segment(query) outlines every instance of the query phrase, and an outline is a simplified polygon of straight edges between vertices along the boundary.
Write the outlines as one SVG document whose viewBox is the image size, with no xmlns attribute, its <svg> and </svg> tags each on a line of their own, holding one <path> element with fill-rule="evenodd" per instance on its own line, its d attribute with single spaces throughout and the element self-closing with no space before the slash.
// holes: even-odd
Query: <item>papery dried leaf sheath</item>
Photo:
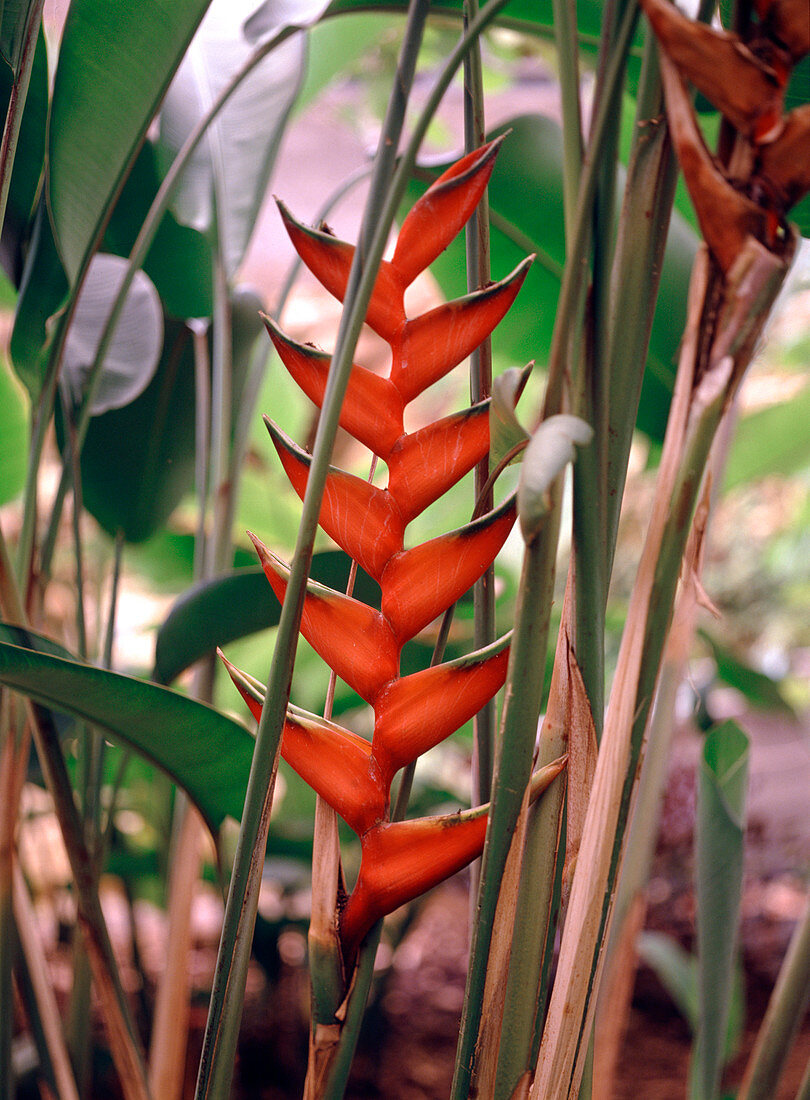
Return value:
<svg viewBox="0 0 810 1100">
<path fill-rule="evenodd" d="M 706 242 L 723 273 L 728 275 L 750 236 L 779 256 L 791 247 L 785 220 L 787 212 L 810 188 L 810 105 L 805 104 L 783 115 L 784 96 L 794 64 L 810 51 L 810 4 L 805 0 L 755 0 L 760 22 L 752 22 L 743 37 L 697 23 L 682 15 L 668 0 L 640 0 L 663 50 L 662 68 L 670 126 L 684 175 Z M 737 133 L 734 153 L 727 165 L 716 162 L 704 144 L 686 88 L 689 81 L 713 102 Z"/>
<path fill-rule="evenodd" d="M 404 221 L 391 261 L 382 264 L 365 320 L 391 347 L 391 369 L 387 379 L 354 365 L 339 423 L 389 466 L 389 483 L 384 490 L 336 468 L 329 470 L 319 521 L 331 538 L 380 583 L 381 611 L 310 581 L 301 622 L 302 633 L 333 670 L 375 708 L 375 728 L 369 744 L 328 722 L 291 716 L 285 725 L 281 754 L 360 836 L 362 853 L 358 882 L 342 913 L 340 926 L 345 957 L 350 960 L 366 933 L 380 917 L 466 864 L 480 852 L 486 828 L 486 808 L 450 818 L 392 824 L 389 820 L 390 785 L 397 772 L 467 722 L 504 684 L 509 657 L 506 639 L 481 652 L 401 678 L 398 671 L 402 646 L 456 601 L 492 563 L 515 522 L 513 498 L 465 527 L 410 548 L 404 547 L 405 527 L 486 456 L 489 445 L 488 401 L 407 434 L 402 424 L 405 406 L 465 358 L 489 335 L 513 302 L 531 262 L 527 260 L 502 281 L 410 320 L 405 314 L 404 289 L 447 246 L 473 212 L 490 177 L 499 142 L 492 142 L 453 165 L 419 200 Z M 345 291 L 354 248 L 328 233 L 304 227 L 280 204 L 281 216 L 299 255 L 324 286 L 340 299 Z M 266 318 L 267 332 L 292 377 L 312 401 L 320 406 L 325 390 L 330 356 L 311 346 L 294 343 Z M 311 458 L 270 420 L 266 421 L 276 450 L 295 492 L 304 497 Z M 283 601 L 289 569 L 252 535 L 269 584 Z M 235 681 L 255 716 L 262 708 L 255 692 L 233 671 Z"/>
</svg>

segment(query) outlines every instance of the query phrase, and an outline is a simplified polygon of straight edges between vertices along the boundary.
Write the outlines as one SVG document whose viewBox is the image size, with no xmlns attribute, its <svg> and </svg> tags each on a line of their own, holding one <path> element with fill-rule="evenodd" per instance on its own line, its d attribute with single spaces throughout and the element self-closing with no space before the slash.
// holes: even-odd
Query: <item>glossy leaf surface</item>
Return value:
<svg viewBox="0 0 810 1100">
<path fill-rule="evenodd" d="M 48 192 L 61 257 L 71 282 L 103 228 L 112 201 L 124 179 L 165 91 L 208 5 L 208 0 L 144 0 L 136 5 L 108 0 L 76 0 L 70 7 L 62 39 L 55 78 L 49 134 Z"/>
<path fill-rule="evenodd" d="M 215 834 L 227 815 L 240 819 L 254 742 L 245 727 L 204 704 L 157 685 L 0 641 L 0 681 L 45 705 L 95 724 L 114 740 L 133 749 L 154 762 L 188 793 Z"/>
</svg>

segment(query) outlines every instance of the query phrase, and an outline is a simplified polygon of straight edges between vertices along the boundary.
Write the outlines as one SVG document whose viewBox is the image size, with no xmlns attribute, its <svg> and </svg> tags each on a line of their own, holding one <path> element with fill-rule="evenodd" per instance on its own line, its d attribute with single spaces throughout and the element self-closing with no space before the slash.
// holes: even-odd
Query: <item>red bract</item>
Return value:
<svg viewBox="0 0 810 1100">
<path fill-rule="evenodd" d="M 505 639 L 480 652 L 402 678 L 398 673 L 402 646 L 450 606 L 489 568 L 515 521 L 514 499 L 462 528 L 408 549 L 403 545 L 406 526 L 477 464 L 489 449 L 488 402 L 444 418 L 410 434 L 403 430 L 403 415 L 406 405 L 470 354 L 492 331 L 514 300 L 532 260 L 527 260 L 502 281 L 410 320 L 405 314 L 404 290 L 450 242 L 474 211 L 491 173 L 499 142 L 490 143 L 451 167 L 416 204 L 402 225 L 392 260 L 381 264 L 366 321 L 390 345 L 392 361 L 387 379 L 354 365 L 341 415 L 342 427 L 389 465 L 389 486 L 384 490 L 336 468 L 329 471 L 319 522 L 328 535 L 381 585 L 381 611 L 310 581 L 302 617 L 301 632 L 334 671 L 375 709 L 374 735 L 370 743 L 323 719 L 290 713 L 280 747 L 286 761 L 336 810 L 360 837 L 362 856 L 357 885 L 342 911 L 340 926 L 344 955 L 350 961 L 368 930 L 382 916 L 459 869 L 480 853 L 486 828 L 486 806 L 459 816 L 390 823 L 390 787 L 395 774 L 468 721 L 504 684 L 509 652 Z M 343 298 L 354 248 L 325 232 L 303 227 L 280 205 L 286 228 L 301 258 L 327 289 Z M 288 338 L 268 319 L 268 334 L 290 374 L 311 400 L 321 406 L 330 356 Z M 294 490 L 304 497 L 311 457 L 268 419 L 270 436 Z M 252 535 L 269 583 L 280 601 L 285 597 L 289 569 Z M 234 680 L 257 719 L 261 712 L 261 694 L 233 669 Z"/>
</svg>

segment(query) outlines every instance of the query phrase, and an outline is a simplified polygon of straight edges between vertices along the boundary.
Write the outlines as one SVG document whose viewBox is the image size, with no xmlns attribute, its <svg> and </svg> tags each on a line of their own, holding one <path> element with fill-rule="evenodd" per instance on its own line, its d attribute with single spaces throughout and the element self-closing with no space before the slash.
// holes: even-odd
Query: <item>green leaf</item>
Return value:
<svg viewBox="0 0 810 1100">
<path fill-rule="evenodd" d="M 171 213 L 167 212 L 162 219 L 152 244 L 144 260 L 143 269 L 152 280 L 169 315 L 181 319 L 210 317 L 212 311 L 212 258 L 210 245 L 203 235 L 188 227 L 180 225 Z M 129 255 L 160 185 L 155 146 L 148 140 L 142 148 L 115 207 L 104 237 L 103 250 L 123 256 Z"/>
<path fill-rule="evenodd" d="M 287 119 L 305 68 L 305 37 L 297 34 L 274 49 L 241 83 L 208 130 L 207 142 L 200 144 L 185 171 L 173 203 L 179 220 L 204 232 L 215 230 L 229 278 L 233 276 L 245 253 L 264 197 Z M 303 25 L 318 17 L 325 5 L 321 0 L 271 0 L 257 8 L 256 0 L 214 0 L 168 92 L 160 114 L 160 147 L 165 160 L 173 159 L 192 130 L 216 98 L 254 52 L 256 42 L 288 24 Z"/>
<path fill-rule="evenodd" d="M 91 415 L 96 416 L 113 409 L 122 408 L 141 394 L 154 376 L 163 343 L 163 326 L 161 305 L 153 283 L 143 271 L 138 271 L 127 293 L 122 311 L 112 336 L 90 406 Z M 60 380 L 74 405 L 80 405 L 86 393 L 88 379 L 107 320 L 128 268 L 125 259 L 100 252 L 93 257 L 79 295 L 73 320 L 66 339 Z"/>
<path fill-rule="evenodd" d="M 25 395 L 17 380 L 13 377 L 6 362 L 0 358 L 0 506 L 11 500 L 23 489 L 26 472 L 26 458 L 28 451 L 28 410 Z"/>
<path fill-rule="evenodd" d="M 161 683 L 169 683 L 183 671 L 206 654 L 237 639 L 278 624 L 280 608 L 261 567 L 240 570 L 192 588 L 177 601 L 158 632 L 156 646 L 154 679 Z M 311 575 L 315 580 L 337 590 L 345 590 L 351 564 L 347 555 L 341 551 L 324 551 L 313 556 Z M 354 590 L 357 598 L 379 607 L 379 587 L 359 569 Z"/>
<path fill-rule="evenodd" d="M 390 30 L 391 20 L 389 15 L 364 13 L 320 22 L 310 29 L 306 72 L 294 108 L 296 115 L 307 107 L 339 75 L 357 63 L 385 33 Z"/>
<path fill-rule="evenodd" d="M 101 235 L 114 198 L 122 185 L 152 119 L 208 5 L 208 0 L 143 0 L 135 5 L 124 0 L 74 0 L 69 10 L 62 39 L 55 78 L 49 133 L 48 193 L 60 254 L 71 284 L 75 280 Z"/>
<path fill-rule="evenodd" d="M 0 681 L 38 702 L 96 725 L 110 738 L 136 751 L 159 766 L 193 801 L 215 835 L 226 817 L 241 818 L 254 741 L 245 727 L 206 705 L 160 686 L 78 662 L 0 641 Z"/>
<path fill-rule="evenodd" d="M 742 878 L 744 823 L 749 753 L 748 738 L 735 722 L 728 721 L 712 730 L 706 739 L 698 775 L 696 830 L 697 937 L 699 972 L 699 1027 L 691 1077 L 692 1100 L 704 1100 L 717 1094 L 723 1066 L 737 944 L 737 935 Z"/>
<path fill-rule="evenodd" d="M 754 412 L 739 421 L 728 459 L 724 488 L 728 490 L 766 476 L 775 475 L 787 476 L 810 466 L 810 433 L 806 430 L 810 418 L 810 385 L 786 401 Z"/>
<path fill-rule="evenodd" d="M 583 419 L 567 414 L 558 414 L 542 422 L 534 433 L 523 457 L 517 493 L 518 516 L 524 540 L 528 543 L 536 536 L 549 508 L 548 492 L 552 484 L 568 463 L 574 461 L 576 454 L 576 446 L 588 445 L 593 437 L 593 429 Z"/>
<path fill-rule="evenodd" d="M 795 719 L 795 712 L 784 696 L 780 684 L 769 676 L 755 669 L 741 661 L 721 645 L 704 630 L 699 630 L 700 635 L 711 648 L 717 669 L 717 675 L 723 682 L 739 691 L 751 705 L 759 709 L 776 712 Z"/>
<path fill-rule="evenodd" d="M 51 338 L 51 330 L 48 323 L 65 303 L 68 290 L 67 282 L 56 248 L 44 198 L 41 198 L 35 217 L 32 236 L 20 286 L 10 348 L 14 369 L 29 392 L 33 403 L 37 402 L 41 391 L 47 362 L 47 352 Z"/>
<path fill-rule="evenodd" d="M 184 495 L 192 489 L 194 480 L 195 412 L 194 357 L 190 330 L 180 322 L 165 320 L 163 351 L 154 377 L 140 396 L 123 408 L 112 410 L 90 420 L 81 458 L 83 501 L 88 510 L 112 538 L 120 528 L 128 542 L 139 542 L 148 538 L 160 528 Z"/>
</svg>

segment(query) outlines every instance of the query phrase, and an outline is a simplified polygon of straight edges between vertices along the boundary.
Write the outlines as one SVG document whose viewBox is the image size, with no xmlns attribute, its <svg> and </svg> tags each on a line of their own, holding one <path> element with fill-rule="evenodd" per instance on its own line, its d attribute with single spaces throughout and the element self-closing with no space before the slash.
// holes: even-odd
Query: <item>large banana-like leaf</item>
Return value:
<svg viewBox="0 0 810 1100">
<path fill-rule="evenodd" d="M 136 5 L 120 0 L 75 0 L 70 8 L 59 53 L 49 131 L 48 184 L 51 210 L 61 257 L 70 281 L 74 280 L 103 227 L 113 198 L 121 185 L 174 72 L 208 6 L 209 0 L 144 0 Z"/>
<path fill-rule="evenodd" d="M 58 646 L 49 653 L 15 643 L 21 639 L 19 628 L 0 625 L 0 681 L 41 704 L 94 724 L 113 740 L 140 753 L 161 768 L 194 801 L 213 833 L 217 833 L 226 817 L 241 818 L 254 740 L 246 728 L 213 708 L 167 688 L 60 656 Z"/>
</svg>

